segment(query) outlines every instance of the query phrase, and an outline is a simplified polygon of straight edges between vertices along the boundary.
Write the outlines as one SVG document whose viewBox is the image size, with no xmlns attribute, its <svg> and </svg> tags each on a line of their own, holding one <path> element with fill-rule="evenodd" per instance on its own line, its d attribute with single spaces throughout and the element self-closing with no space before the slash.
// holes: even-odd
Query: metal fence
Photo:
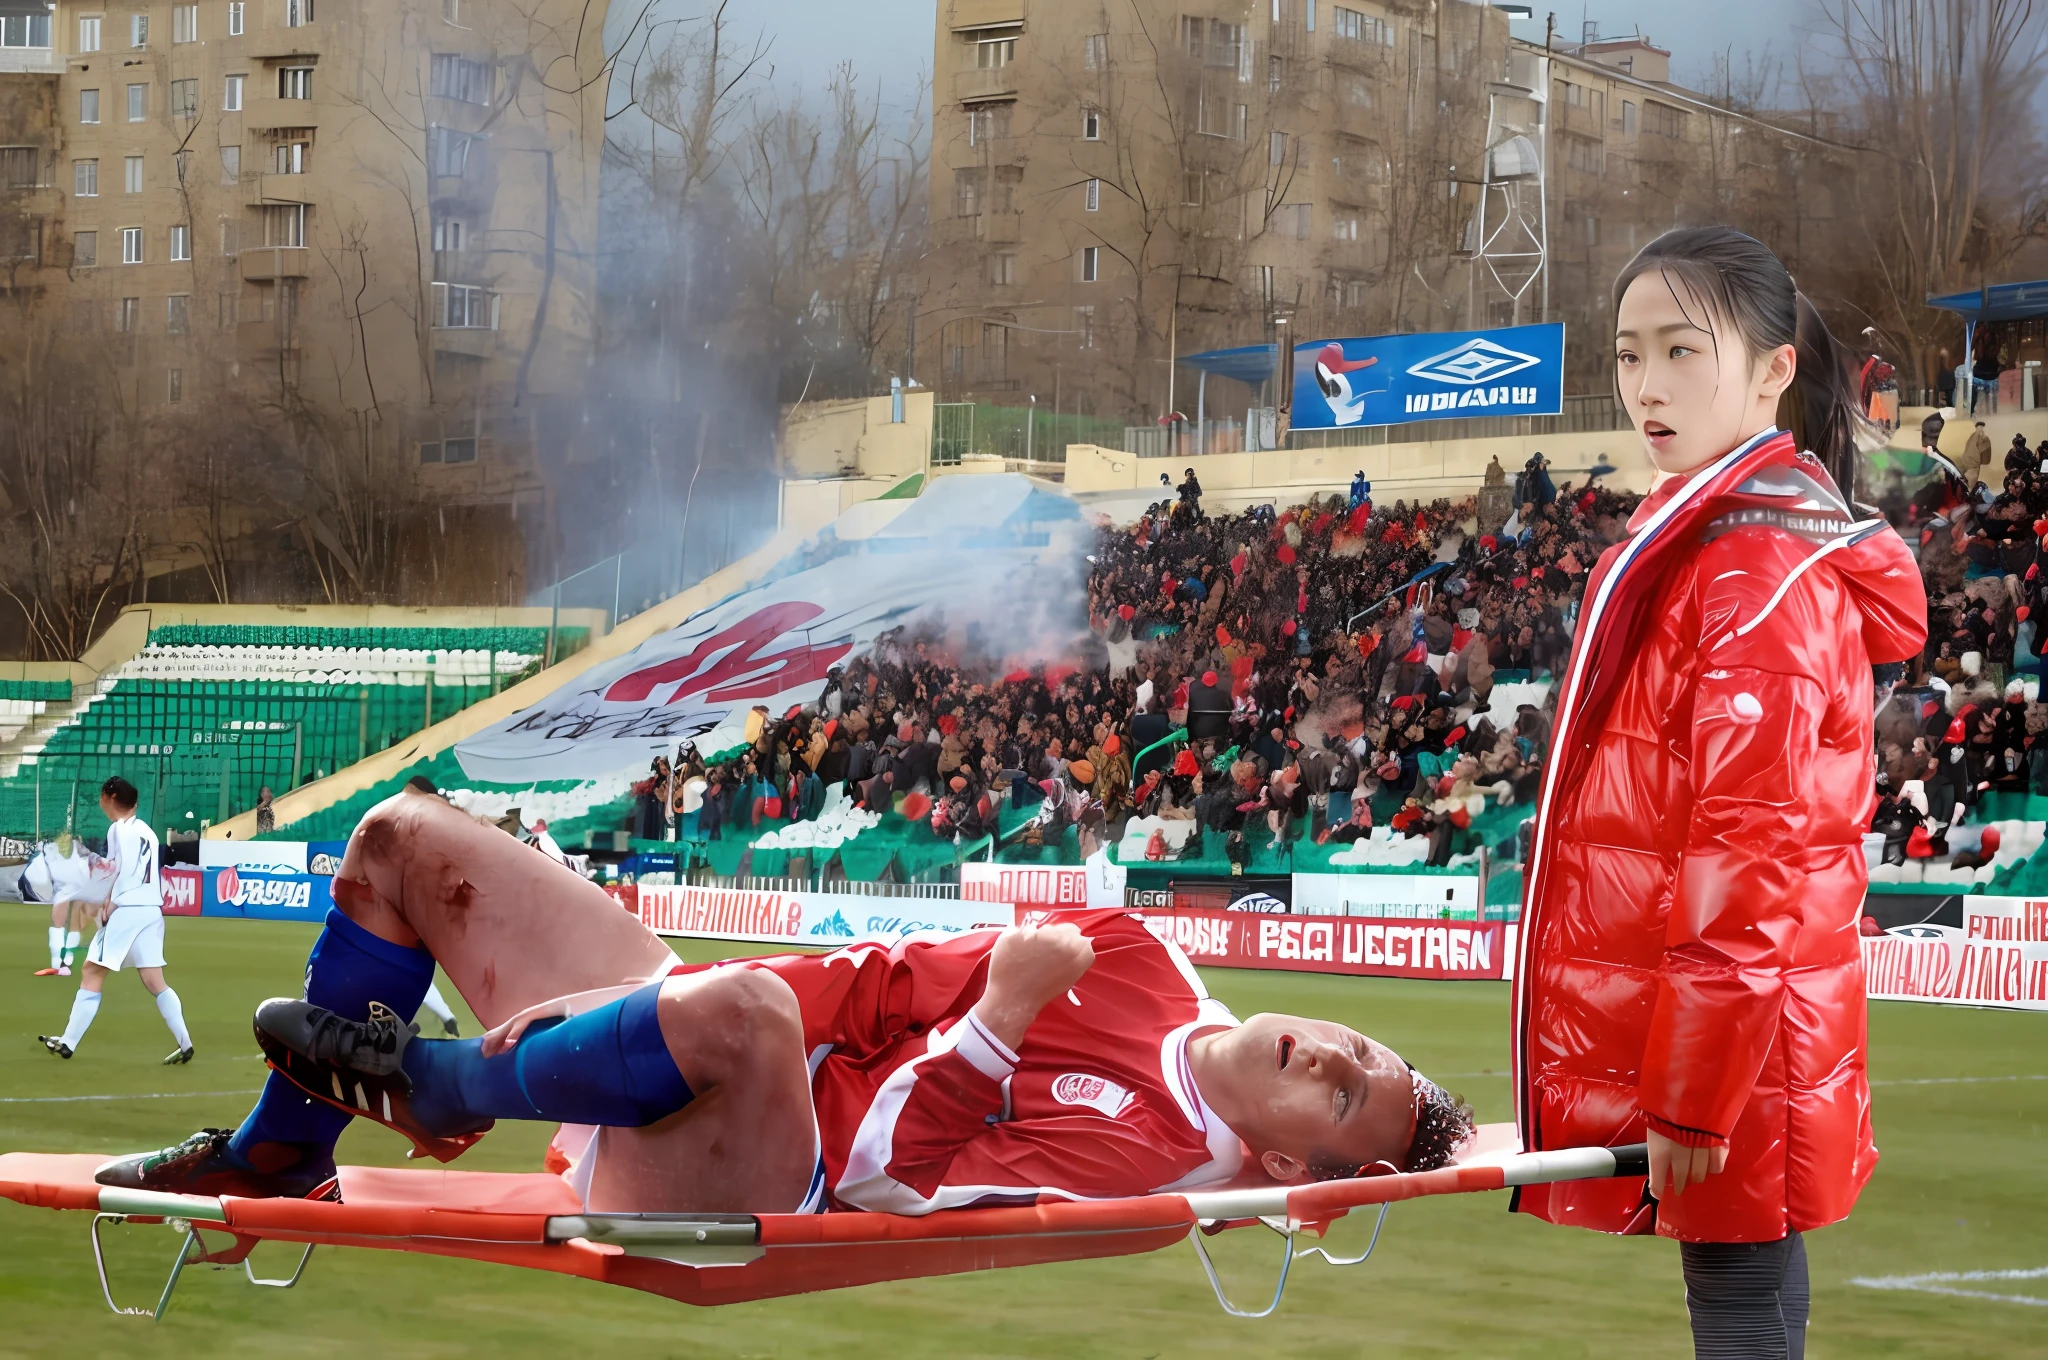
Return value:
<svg viewBox="0 0 2048 1360">
<path fill-rule="evenodd" d="M 952 899 L 960 896 L 960 883 L 934 881 L 903 883 L 881 881 L 829 880 L 823 890 L 811 878 L 738 876 L 723 875 L 697 870 L 690 874 L 690 886 L 725 888 L 757 892 L 806 893 L 824 890 L 848 895 L 882 898 L 920 899 Z"/>
<path fill-rule="evenodd" d="M 934 466 L 958 466 L 968 455 L 1000 457 L 1010 461 L 1033 463 L 1064 463 L 1067 444 L 1076 443 L 1115 447 L 1123 428 L 1118 423 L 1069 412 L 1047 411 L 1032 405 L 1013 407 L 974 403 L 938 403 L 935 408 L 931 461 Z"/>
</svg>

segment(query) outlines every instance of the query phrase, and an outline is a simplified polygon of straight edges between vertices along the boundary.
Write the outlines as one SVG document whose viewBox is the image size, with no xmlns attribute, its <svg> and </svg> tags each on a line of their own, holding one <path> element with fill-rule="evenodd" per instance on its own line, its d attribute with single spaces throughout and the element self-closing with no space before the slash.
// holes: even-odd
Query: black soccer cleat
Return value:
<svg viewBox="0 0 2048 1360">
<path fill-rule="evenodd" d="M 446 1038 L 453 1040 L 461 1037 L 459 1023 L 452 1016 L 443 1021 L 443 1031 Z"/>
<path fill-rule="evenodd" d="M 185 1046 L 174 1051 L 163 1059 L 163 1065 L 167 1066 L 182 1065 L 190 1063 L 195 1055 L 195 1048 L 191 1046 Z"/>
<path fill-rule="evenodd" d="M 372 1002 L 368 1021 L 352 1021 L 304 1000 L 273 998 L 257 1008 L 254 1025 L 256 1038 L 270 1066 L 309 1095 L 347 1113 L 368 1118 L 406 1136 L 415 1146 L 413 1154 L 450 1162 L 478 1140 L 495 1122 L 487 1118 L 467 1128 L 431 1129 L 411 1109 L 411 1081 L 401 1066 L 404 1048 L 417 1037 L 418 1027 L 401 1021 L 386 1005 Z"/>
<path fill-rule="evenodd" d="M 71 1047 L 64 1043 L 61 1037 L 44 1035 L 38 1037 L 39 1041 L 48 1052 L 62 1059 L 69 1059 L 74 1056 L 74 1051 Z"/>
<path fill-rule="evenodd" d="M 248 1161 L 237 1156 L 229 1146 L 233 1131 L 209 1127 L 168 1148 L 111 1160 L 97 1169 L 94 1180 L 103 1185 L 168 1193 L 255 1198 L 314 1198 L 336 1175 L 330 1151 L 323 1146 L 310 1144 L 264 1143 L 253 1146 Z"/>
</svg>

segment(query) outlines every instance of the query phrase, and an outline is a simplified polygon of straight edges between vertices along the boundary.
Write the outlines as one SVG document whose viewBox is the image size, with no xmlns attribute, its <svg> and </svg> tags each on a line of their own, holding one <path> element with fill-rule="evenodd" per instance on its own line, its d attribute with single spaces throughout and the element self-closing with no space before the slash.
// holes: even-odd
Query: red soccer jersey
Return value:
<svg viewBox="0 0 2048 1360">
<path fill-rule="evenodd" d="M 1206 990 L 1180 951 L 1123 911 L 1068 914 L 1095 944 L 1095 962 L 1073 989 L 1041 1011 L 1015 1054 L 1007 1051 L 969 1013 L 982 994 L 996 930 L 884 946 L 859 944 L 824 956 L 782 956 L 754 962 L 777 972 L 795 991 L 803 1017 L 827 1184 L 836 1207 L 910 1214 L 985 1204 L 1128 1196 L 1221 1183 L 1236 1174 L 1244 1157 L 1241 1141 L 1201 1100 L 1187 1062 L 1187 1042 L 1197 1033 L 1239 1023 Z"/>
</svg>

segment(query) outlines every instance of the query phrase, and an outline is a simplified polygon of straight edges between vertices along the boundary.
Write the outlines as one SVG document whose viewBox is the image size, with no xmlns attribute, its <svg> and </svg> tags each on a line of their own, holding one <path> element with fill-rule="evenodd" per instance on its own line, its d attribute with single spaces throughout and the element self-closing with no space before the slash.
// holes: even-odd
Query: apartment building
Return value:
<svg viewBox="0 0 2048 1360">
<path fill-rule="evenodd" d="M 1174 355 L 1283 340 L 1563 319 L 1583 390 L 1597 390 L 1600 347 L 1579 341 L 1604 329 L 1607 285 L 1627 251 L 1676 221 L 1733 220 L 1796 255 L 1800 219 L 1817 211 L 1788 181 L 1833 147 L 1670 84 L 1670 54 L 1639 38 L 1551 47 L 1512 40 L 1505 12 L 1466 0 L 1135 0 L 938 0 L 930 215 L 933 247 L 917 296 L 918 376 L 949 399 L 1048 403 L 1143 423 L 1175 408 L 1193 417 L 1193 375 L 1177 372 Z M 1272 396 L 1211 386 L 1212 414 Z M 1498 226 L 1507 212 L 1526 238 L 1518 252 Z"/>
<path fill-rule="evenodd" d="M 58 0 L 46 17 L 47 72 L 13 72 L 0 60 L 0 160 L 37 165 L 0 186 L 14 217 L 35 222 L 13 234 L 15 323 L 80 343 L 103 368 L 110 404 L 140 418 L 200 408 L 223 431 L 250 425 L 282 446 L 315 438 L 421 482 L 437 501 L 515 508 L 529 531 L 547 518 L 539 448 L 573 422 L 564 414 L 584 375 L 595 298 L 594 249 L 604 102 L 603 4 L 561 0 Z"/>
</svg>

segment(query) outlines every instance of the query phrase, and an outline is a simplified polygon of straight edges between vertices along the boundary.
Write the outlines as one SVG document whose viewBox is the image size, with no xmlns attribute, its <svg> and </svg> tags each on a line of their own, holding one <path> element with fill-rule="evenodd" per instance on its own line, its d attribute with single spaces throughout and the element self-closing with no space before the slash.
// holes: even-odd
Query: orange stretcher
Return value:
<svg viewBox="0 0 2048 1360">
<path fill-rule="evenodd" d="M 1643 1146 L 1520 1153 L 1512 1125 L 1485 1125 L 1460 1160 L 1441 1170 L 1258 1188 L 1160 1193 L 1135 1198 L 942 1211 L 919 1217 L 863 1212 L 822 1214 L 628 1214 L 587 1212 L 567 1182 L 552 1174 L 473 1173 L 443 1169 L 344 1167 L 322 1198 L 288 1199 L 186 1196 L 99 1186 L 92 1177 L 107 1158 L 97 1154 L 0 1153 L 0 1196 L 40 1208 L 94 1211 L 91 1240 L 102 1293 L 115 1313 L 161 1318 L 186 1266 L 242 1267 L 252 1284 L 288 1288 L 300 1281 L 314 1246 L 354 1246 L 458 1257 L 542 1270 L 638 1289 L 695 1305 L 715 1305 L 925 1276 L 1148 1252 L 1189 1239 L 1223 1308 L 1236 1317 L 1264 1317 L 1279 1307 L 1291 1262 L 1312 1252 L 1337 1265 L 1358 1264 L 1376 1247 L 1388 1205 L 1400 1200 L 1567 1180 L 1646 1174 Z M 155 1308 L 119 1307 L 108 1283 L 101 1241 L 103 1225 L 167 1223 L 184 1238 Z M 1270 1304 L 1254 1311 L 1229 1302 L 1202 1241 L 1207 1234 L 1261 1224 L 1285 1239 L 1280 1275 Z M 1374 1206 L 1380 1214 L 1365 1254 L 1345 1259 L 1294 1242 L 1355 1210 Z M 296 1269 L 285 1279 L 260 1279 L 247 1258 L 263 1240 L 305 1244 Z M 228 1239 L 209 1248 L 201 1233 Z"/>
</svg>

